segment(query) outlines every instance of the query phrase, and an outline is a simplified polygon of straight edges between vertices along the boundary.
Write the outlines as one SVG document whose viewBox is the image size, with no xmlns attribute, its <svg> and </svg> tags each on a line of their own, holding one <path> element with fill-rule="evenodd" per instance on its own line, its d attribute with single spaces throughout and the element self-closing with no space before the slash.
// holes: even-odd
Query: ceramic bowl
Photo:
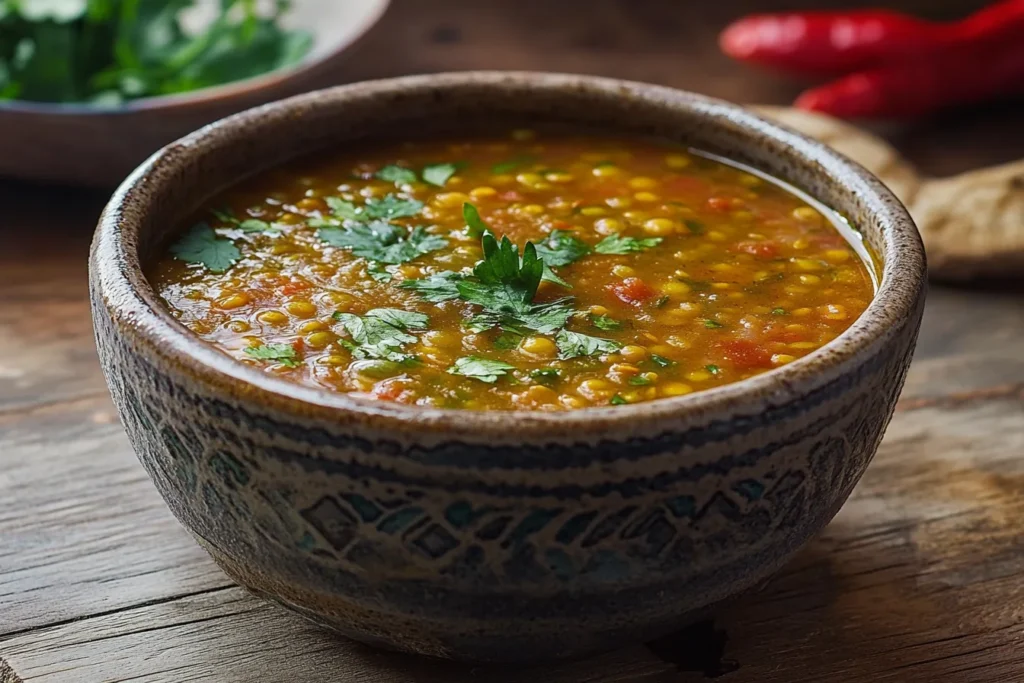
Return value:
<svg viewBox="0 0 1024 683">
<path fill-rule="evenodd" d="M 866 171 L 822 145 L 731 104 L 663 87 L 581 76 L 472 71 L 370 82 L 307 94 L 226 118 L 163 149 L 132 174 L 114 195 L 99 224 L 91 255 L 91 299 L 101 363 L 132 445 L 174 514 L 234 581 L 320 623 L 367 643 L 443 657 L 506 661 L 566 657 L 663 634 L 770 576 L 837 512 L 868 465 L 893 412 L 915 345 L 926 289 L 924 251 L 910 217 L 890 192 Z M 883 262 L 880 289 L 865 313 L 839 338 L 806 357 L 764 375 L 696 394 L 629 406 L 592 408 L 562 413 L 457 411 L 379 403 L 293 384 L 238 363 L 191 335 L 160 304 L 141 270 L 198 204 L 243 176 L 301 154 L 352 141 L 540 123 L 570 124 L 625 135 L 655 136 L 717 153 L 787 179 L 850 218 Z"/>
<path fill-rule="evenodd" d="M 291 67 L 244 80 L 177 95 L 139 99 L 114 108 L 85 105 L 0 101 L 0 175 L 35 180 L 112 188 L 158 148 L 212 121 L 253 106 L 318 87 L 335 84 L 332 75 L 342 60 L 349 57 L 356 43 L 382 16 L 390 0 L 298 0 L 285 19 L 286 26 L 311 32 L 314 38 L 313 48 L 303 61 Z"/>
</svg>

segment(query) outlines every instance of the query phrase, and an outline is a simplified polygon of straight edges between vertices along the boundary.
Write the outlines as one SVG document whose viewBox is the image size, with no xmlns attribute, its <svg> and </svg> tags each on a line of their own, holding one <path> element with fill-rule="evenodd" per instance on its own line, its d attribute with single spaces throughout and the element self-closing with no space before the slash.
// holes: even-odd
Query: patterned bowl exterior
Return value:
<svg viewBox="0 0 1024 683">
<path fill-rule="evenodd" d="M 96 338 L 107 381 L 134 449 L 173 512 L 229 575 L 247 588 L 363 642 L 430 655 L 493 661 L 518 661 L 565 657 L 664 633 L 771 575 L 838 511 L 872 458 L 894 409 L 915 346 L 926 290 L 924 251 L 910 218 L 896 199 L 867 172 L 827 148 L 732 105 L 667 88 L 587 77 L 544 74 L 471 72 L 371 82 L 300 96 L 215 123 L 159 152 L 124 183 L 103 214 L 93 245 L 90 274 Z M 724 154 L 785 178 L 849 216 L 884 262 L 880 291 L 866 313 L 842 336 L 819 351 L 772 373 L 699 394 L 638 405 L 555 414 L 516 412 L 477 413 L 383 405 L 294 385 L 235 362 L 193 337 L 162 308 L 140 270 L 189 211 L 213 193 L 246 175 L 301 153 L 335 144 L 414 131 L 428 134 L 525 121 L 593 126 L 628 135 L 655 135 Z"/>
</svg>

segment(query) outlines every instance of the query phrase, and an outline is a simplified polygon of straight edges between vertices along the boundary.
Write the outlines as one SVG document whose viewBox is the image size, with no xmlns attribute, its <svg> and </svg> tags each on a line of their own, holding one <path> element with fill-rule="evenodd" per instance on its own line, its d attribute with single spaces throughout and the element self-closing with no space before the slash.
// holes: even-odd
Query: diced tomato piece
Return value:
<svg viewBox="0 0 1024 683">
<path fill-rule="evenodd" d="M 305 348 L 305 342 L 303 338 L 299 338 L 292 342 L 291 346 L 296 352 L 301 354 Z"/>
<path fill-rule="evenodd" d="M 750 254 L 759 258 L 768 259 L 776 258 L 779 254 L 779 245 L 772 241 L 765 240 L 763 241 L 751 241 L 741 242 L 736 245 L 736 250 L 745 253 Z"/>
<path fill-rule="evenodd" d="M 651 298 L 656 293 L 653 289 L 639 278 L 630 277 L 625 279 L 620 283 L 614 284 L 609 286 L 610 291 L 619 299 L 624 302 L 630 304 L 637 305 Z"/>
<path fill-rule="evenodd" d="M 752 341 L 738 339 L 720 342 L 717 347 L 723 354 L 729 360 L 739 369 L 766 368 L 772 367 L 771 358 L 772 354 L 762 346 Z"/>
<path fill-rule="evenodd" d="M 375 398 L 382 400 L 404 402 L 411 394 L 406 393 L 408 381 L 404 378 L 400 377 L 395 377 L 381 381 L 374 385 L 372 393 Z"/>
<path fill-rule="evenodd" d="M 732 198 L 724 197 L 710 197 L 706 202 L 708 207 L 713 210 L 720 211 L 730 211 L 734 206 L 734 201 Z"/>
</svg>

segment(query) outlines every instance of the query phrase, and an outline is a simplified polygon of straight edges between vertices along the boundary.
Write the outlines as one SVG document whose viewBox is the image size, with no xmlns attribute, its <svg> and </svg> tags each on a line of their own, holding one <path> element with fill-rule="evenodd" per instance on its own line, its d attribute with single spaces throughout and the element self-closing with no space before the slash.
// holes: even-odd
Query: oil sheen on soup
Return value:
<svg viewBox="0 0 1024 683">
<path fill-rule="evenodd" d="M 874 276 L 854 231 L 840 233 L 841 220 L 766 177 L 691 151 L 650 141 L 517 130 L 487 138 L 417 142 L 343 151 L 267 172 L 221 195 L 189 223 L 149 272 L 150 280 L 172 314 L 193 333 L 240 362 L 281 378 L 330 391 L 411 405 L 478 410 L 568 410 L 597 406 L 618 406 L 689 394 L 738 381 L 790 363 L 835 339 L 863 312 L 874 294 Z"/>
</svg>

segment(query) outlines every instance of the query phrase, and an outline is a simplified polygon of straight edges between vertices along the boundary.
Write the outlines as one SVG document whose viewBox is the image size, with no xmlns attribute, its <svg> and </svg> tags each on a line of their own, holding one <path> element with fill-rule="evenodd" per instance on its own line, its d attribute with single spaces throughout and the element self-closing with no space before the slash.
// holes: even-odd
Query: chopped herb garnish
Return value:
<svg viewBox="0 0 1024 683">
<path fill-rule="evenodd" d="M 611 397 L 610 402 L 609 400 L 610 405 L 616 406 L 625 405 L 629 402 L 619 394 L 616 394 Z"/>
<path fill-rule="evenodd" d="M 444 187 L 447 182 L 459 169 L 461 165 L 450 163 L 442 163 L 425 166 L 422 172 L 422 177 L 425 182 L 438 187 Z"/>
<path fill-rule="evenodd" d="M 527 155 L 523 155 L 504 162 L 501 162 L 492 166 L 491 171 L 494 174 L 506 174 L 526 164 L 533 162 L 535 158 Z"/>
<path fill-rule="evenodd" d="M 523 335 L 513 331 L 505 331 L 497 337 L 494 342 L 494 347 L 503 350 L 515 349 L 523 338 Z"/>
<path fill-rule="evenodd" d="M 636 375 L 629 379 L 629 384 L 635 386 L 646 386 L 652 384 L 653 380 L 644 375 Z"/>
<path fill-rule="evenodd" d="M 722 324 L 712 319 L 706 319 L 703 321 L 705 328 L 711 329 L 716 329 L 724 327 Z"/>
<path fill-rule="evenodd" d="M 276 361 L 288 367 L 297 367 L 301 364 L 297 356 L 296 350 L 290 344 L 264 344 L 260 346 L 252 346 L 248 347 L 244 350 L 247 355 L 255 359 L 272 361 Z"/>
<path fill-rule="evenodd" d="M 590 314 L 590 321 L 593 326 L 599 329 L 607 331 L 615 331 L 623 328 L 623 323 L 606 315 L 600 315 Z"/>
<path fill-rule="evenodd" d="M 589 245 L 577 237 L 570 231 L 561 230 L 554 230 L 545 238 L 535 245 L 537 253 L 548 266 L 562 266 L 570 264 L 590 253 L 591 249 Z"/>
<path fill-rule="evenodd" d="M 446 271 L 434 274 L 426 278 L 406 280 L 399 284 L 399 288 L 411 289 L 428 301 L 435 303 L 452 300 L 460 298 L 457 283 L 465 277 L 461 273 Z"/>
<path fill-rule="evenodd" d="M 506 375 L 508 371 L 516 369 L 506 362 L 473 356 L 458 358 L 453 365 L 446 370 L 450 374 L 463 376 L 479 380 L 486 383 L 495 383 L 500 376 Z"/>
<path fill-rule="evenodd" d="M 602 240 L 594 247 L 594 251 L 603 254 L 623 255 L 630 253 L 642 251 L 656 246 L 663 241 L 661 237 L 649 238 L 636 238 L 624 236 L 617 234 L 609 235 Z"/>
<path fill-rule="evenodd" d="M 531 371 L 530 376 L 533 379 L 542 384 L 548 384 L 552 383 L 560 378 L 560 373 L 558 369 L 554 368 L 544 368 Z"/>
<path fill-rule="evenodd" d="M 786 315 L 787 313 L 785 309 L 780 307 L 781 308 L 776 308 L 772 309 L 771 313 L 772 315 L 781 316 Z"/>
<path fill-rule="evenodd" d="M 379 263 L 392 264 L 401 264 L 413 260 L 419 256 L 445 247 L 448 243 L 442 236 L 428 234 L 423 226 L 417 226 L 410 232 L 403 228 L 381 220 L 368 223 L 348 223 L 342 227 L 321 227 L 317 234 L 324 241 L 332 246 L 350 249 L 354 255 Z"/>
<path fill-rule="evenodd" d="M 590 356 L 615 352 L 623 346 L 615 341 L 591 336 L 566 330 L 560 330 L 555 339 L 559 352 L 559 358 L 563 360 L 584 356 Z"/>
<path fill-rule="evenodd" d="M 381 282 L 389 282 L 393 279 L 393 275 L 382 265 L 375 263 L 367 266 L 367 274 L 376 281 Z"/>
<path fill-rule="evenodd" d="M 242 257 L 239 249 L 229 240 L 218 237 L 216 232 L 206 223 L 200 223 L 195 226 L 179 240 L 170 247 L 171 254 L 179 260 L 189 263 L 200 263 L 213 273 L 223 273 Z"/>
<path fill-rule="evenodd" d="M 417 175 L 413 170 L 396 165 L 386 165 L 374 174 L 376 178 L 389 182 L 393 182 L 398 185 L 415 182 L 417 181 Z"/>
<path fill-rule="evenodd" d="M 717 375 L 721 372 L 719 366 L 713 364 L 704 365 L 706 370 L 713 375 Z"/>
<path fill-rule="evenodd" d="M 661 367 L 671 367 L 677 364 L 676 362 L 663 356 L 656 354 L 651 354 L 650 358 L 653 363 Z"/>
<path fill-rule="evenodd" d="M 211 213 L 220 221 L 230 227 L 246 232 L 267 232 L 277 227 L 266 221 L 253 218 L 242 220 L 236 217 L 233 211 L 229 208 L 211 210 Z"/>
<path fill-rule="evenodd" d="M 482 219 L 477 209 L 473 204 L 467 202 L 463 204 L 463 217 L 466 224 L 466 234 L 477 239 L 490 230 L 488 225 Z"/>
<path fill-rule="evenodd" d="M 401 351 L 404 344 L 417 342 L 417 337 L 407 331 L 427 329 L 428 317 L 420 313 L 388 308 L 377 308 L 369 311 L 363 316 L 339 312 L 333 313 L 333 318 L 341 323 L 352 339 L 345 346 L 358 358 L 366 358 L 390 360 L 396 362 L 405 362 L 416 358 Z"/>
<path fill-rule="evenodd" d="M 369 198 L 366 202 L 363 213 L 368 219 L 384 219 L 388 220 L 416 215 L 423 209 L 423 203 L 413 199 L 403 199 L 392 194 L 389 194 L 382 198 Z"/>
</svg>

